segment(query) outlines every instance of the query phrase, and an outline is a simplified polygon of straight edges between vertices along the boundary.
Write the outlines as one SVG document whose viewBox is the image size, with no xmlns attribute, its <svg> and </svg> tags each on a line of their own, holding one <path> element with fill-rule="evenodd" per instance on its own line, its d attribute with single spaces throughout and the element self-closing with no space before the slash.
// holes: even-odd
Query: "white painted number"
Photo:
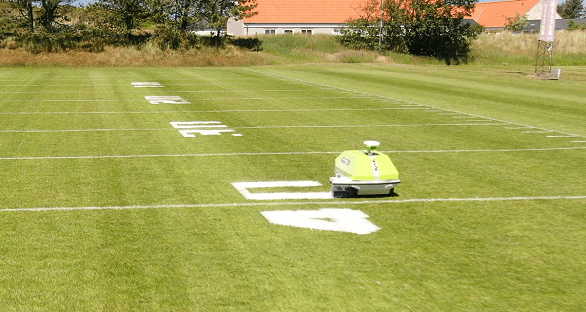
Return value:
<svg viewBox="0 0 586 312">
<path fill-rule="evenodd" d="M 136 88 L 140 88 L 155 87 L 163 87 L 160 83 L 156 82 L 132 82 L 131 84 Z"/>
<path fill-rule="evenodd" d="M 326 208 L 328 209 L 297 211 L 265 211 L 260 213 L 269 221 L 274 224 L 288 226 L 320 230 L 344 232 L 353 233 L 363 235 L 372 233 L 381 229 L 366 219 L 370 217 L 360 210 L 342 209 L 336 209 Z"/>
<path fill-rule="evenodd" d="M 270 182 L 242 182 L 232 183 L 233 186 L 246 198 L 250 200 L 270 200 L 293 199 L 328 199 L 332 198 L 331 192 L 284 192 L 262 193 L 252 193 L 247 189 L 258 188 L 291 187 L 306 187 L 321 186 L 320 182 L 314 181 L 272 181 Z"/>
<path fill-rule="evenodd" d="M 223 133 L 235 132 L 235 130 L 229 129 L 219 121 L 191 121 L 189 122 L 170 122 L 171 125 L 181 133 L 183 137 L 190 137 L 188 138 L 196 137 L 196 134 L 207 136 L 212 135 L 220 135 Z M 243 136 L 240 134 L 234 133 L 233 136 Z"/>
<path fill-rule="evenodd" d="M 145 100 L 146 99 L 152 104 L 190 104 L 190 102 L 185 100 L 178 96 L 145 96 Z"/>
</svg>

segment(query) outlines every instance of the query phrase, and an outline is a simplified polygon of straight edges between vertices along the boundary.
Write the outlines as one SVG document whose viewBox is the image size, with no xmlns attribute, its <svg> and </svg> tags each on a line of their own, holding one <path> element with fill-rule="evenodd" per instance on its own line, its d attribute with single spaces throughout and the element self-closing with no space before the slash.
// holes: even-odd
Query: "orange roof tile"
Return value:
<svg viewBox="0 0 586 312">
<path fill-rule="evenodd" d="M 473 12 L 470 18 L 475 20 L 479 24 L 487 28 L 492 28 L 503 27 L 508 23 L 506 17 L 514 17 L 516 13 L 520 13 L 522 15 L 526 13 L 540 2 L 540 0 L 518 0 L 514 1 L 509 1 L 491 2 L 477 3 Z"/>
<path fill-rule="evenodd" d="M 356 19 L 361 15 L 362 9 L 366 1 L 364 0 L 267 0 L 257 0 L 257 6 L 255 10 L 258 14 L 244 19 L 244 23 L 335 23 L 340 24 L 345 23 L 350 19 Z"/>
</svg>

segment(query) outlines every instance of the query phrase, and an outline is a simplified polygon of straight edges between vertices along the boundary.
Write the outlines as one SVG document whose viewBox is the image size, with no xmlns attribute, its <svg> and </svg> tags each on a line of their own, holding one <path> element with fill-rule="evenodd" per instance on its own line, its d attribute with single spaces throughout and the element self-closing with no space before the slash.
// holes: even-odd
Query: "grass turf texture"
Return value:
<svg viewBox="0 0 586 312">
<path fill-rule="evenodd" d="M 536 311 L 540 310 L 581 311 L 586 290 L 585 167 L 586 137 L 583 85 L 586 73 L 582 67 L 564 67 L 562 81 L 533 80 L 525 68 L 348 65 L 303 67 L 211 68 L 68 69 L 64 68 L 2 69 L 0 76 L 0 215 L 0 310 L 44 311 L 99 310 L 118 311 L 237 310 L 464 311 Z M 327 191 L 335 157 L 341 150 L 358 148 L 365 139 L 380 140 L 401 174 L 399 197 L 320 200 L 248 201 L 230 185 L 234 181 L 316 180 L 324 185 L 310 191 Z M 362 210 L 380 230 L 367 236 L 272 225 L 259 212 L 271 210 L 314 210 L 333 207 Z M 219 121 L 242 135 L 183 137 L 170 125 L 171 121 Z M 193 103 L 188 105 L 148 104 L 144 96 L 177 95 Z M 131 81 L 159 81 L 164 88 L 132 88 Z M 26 208 L 97 208 L 93 210 L 34 211 Z"/>
</svg>

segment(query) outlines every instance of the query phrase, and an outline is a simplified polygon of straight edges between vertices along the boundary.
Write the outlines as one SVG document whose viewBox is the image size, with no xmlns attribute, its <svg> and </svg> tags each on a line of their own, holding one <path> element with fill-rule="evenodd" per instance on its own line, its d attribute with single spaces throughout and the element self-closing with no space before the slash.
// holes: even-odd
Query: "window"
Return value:
<svg viewBox="0 0 586 312">
<path fill-rule="evenodd" d="M 293 30 L 289 29 L 285 29 L 284 32 L 284 34 L 293 34 Z"/>
<path fill-rule="evenodd" d="M 312 34 L 312 30 L 310 29 L 302 29 L 301 32 L 303 34 L 310 35 Z"/>
<path fill-rule="evenodd" d="M 275 29 L 265 29 L 265 34 L 275 34 Z"/>
</svg>

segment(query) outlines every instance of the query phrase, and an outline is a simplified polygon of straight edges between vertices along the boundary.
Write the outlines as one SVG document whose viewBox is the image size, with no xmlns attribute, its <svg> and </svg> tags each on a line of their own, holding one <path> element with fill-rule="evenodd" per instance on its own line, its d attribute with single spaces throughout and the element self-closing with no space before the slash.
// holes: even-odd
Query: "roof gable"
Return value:
<svg viewBox="0 0 586 312">
<path fill-rule="evenodd" d="M 506 1 L 492 2 L 476 3 L 475 9 L 472 13 L 470 18 L 474 20 L 479 24 L 487 28 L 491 28 L 504 27 L 508 22 L 507 17 L 514 17 L 516 13 L 523 15 L 529 12 L 533 8 L 541 2 L 541 0 L 517 0 L 515 1 Z"/>
<path fill-rule="evenodd" d="M 255 10 L 258 14 L 244 19 L 244 23 L 277 23 L 281 24 L 296 23 L 329 23 L 342 24 L 351 19 L 355 19 L 359 17 L 366 2 L 365 0 L 295 0 L 291 1 L 277 0 L 257 0 L 257 6 Z"/>
</svg>

